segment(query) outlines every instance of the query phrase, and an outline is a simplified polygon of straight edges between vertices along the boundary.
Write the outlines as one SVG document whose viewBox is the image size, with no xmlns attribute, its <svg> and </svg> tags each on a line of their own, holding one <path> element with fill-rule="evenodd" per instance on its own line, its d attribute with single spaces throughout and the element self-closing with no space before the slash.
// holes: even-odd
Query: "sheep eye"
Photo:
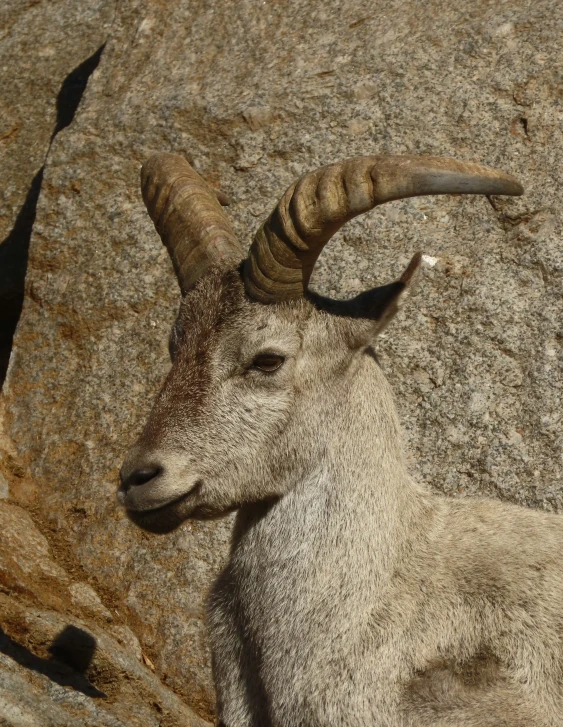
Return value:
<svg viewBox="0 0 563 727">
<path fill-rule="evenodd" d="M 253 360 L 252 368 L 257 369 L 264 372 L 271 373 L 277 370 L 283 365 L 285 358 L 282 356 L 274 354 L 260 354 Z"/>
</svg>

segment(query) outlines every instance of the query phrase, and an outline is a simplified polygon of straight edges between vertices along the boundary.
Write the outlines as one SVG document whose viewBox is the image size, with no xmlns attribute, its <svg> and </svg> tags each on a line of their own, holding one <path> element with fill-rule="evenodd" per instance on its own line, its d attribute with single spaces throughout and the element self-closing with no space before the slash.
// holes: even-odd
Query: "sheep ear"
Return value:
<svg viewBox="0 0 563 727">
<path fill-rule="evenodd" d="M 407 293 L 411 293 L 422 261 L 422 253 L 418 252 L 413 257 L 399 279 L 391 283 L 363 292 L 354 298 L 343 301 L 328 298 L 309 291 L 307 295 L 317 308 L 338 317 L 343 319 L 343 329 L 350 338 L 351 347 L 362 346 L 373 341 L 378 334 L 382 332 L 395 315 L 407 297 Z"/>
<path fill-rule="evenodd" d="M 351 301 L 356 309 L 356 317 L 372 321 L 370 328 L 370 336 L 376 336 L 385 328 L 395 315 L 405 300 L 408 293 L 412 292 L 414 283 L 421 264 L 422 255 L 419 251 L 413 257 L 400 278 L 392 283 L 369 290 L 361 294 Z"/>
<path fill-rule="evenodd" d="M 385 300 L 381 302 L 376 314 L 377 326 L 377 334 L 381 333 L 413 291 L 417 280 L 422 260 L 422 252 L 417 252 L 413 257 L 397 282 L 392 283 L 390 287 L 395 289 Z"/>
</svg>

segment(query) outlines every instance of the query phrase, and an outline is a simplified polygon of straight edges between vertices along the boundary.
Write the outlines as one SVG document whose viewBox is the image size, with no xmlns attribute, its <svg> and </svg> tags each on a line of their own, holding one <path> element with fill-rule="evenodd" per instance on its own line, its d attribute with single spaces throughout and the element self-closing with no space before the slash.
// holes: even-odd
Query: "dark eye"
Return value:
<svg viewBox="0 0 563 727">
<path fill-rule="evenodd" d="M 264 372 L 271 373 L 275 371 L 281 367 L 285 361 L 285 357 L 276 354 L 265 353 L 256 356 L 252 364 L 252 368 L 257 369 Z"/>
</svg>

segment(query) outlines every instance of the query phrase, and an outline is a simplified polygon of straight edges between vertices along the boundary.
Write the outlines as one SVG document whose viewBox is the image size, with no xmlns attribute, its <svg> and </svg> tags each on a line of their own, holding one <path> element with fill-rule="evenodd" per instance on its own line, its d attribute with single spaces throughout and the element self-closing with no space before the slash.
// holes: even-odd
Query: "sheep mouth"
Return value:
<svg viewBox="0 0 563 727">
<path fill-rule="evenodd" d="M 198 481 L 195 486 L 187 492 L 175 499 L 165 504 L 153 509 L 147 510 L 142 510 L 126 509 L 127 516 L 130 521 L 145 531 L 157 534 L 166 534 L 171 532 L 177 528 L 187 519 L 192 515 L 195 503 L 187 503 L 188 499 L 201 490 L 202 483 Z"/>
</svg>

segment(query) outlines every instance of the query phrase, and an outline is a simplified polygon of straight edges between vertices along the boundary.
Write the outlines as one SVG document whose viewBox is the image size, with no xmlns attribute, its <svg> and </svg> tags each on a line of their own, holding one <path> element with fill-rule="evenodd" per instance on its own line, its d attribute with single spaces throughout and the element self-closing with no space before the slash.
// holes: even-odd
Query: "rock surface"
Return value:
<svg viewBox="0 0 563 727">
<path fill-rule="evenodd" d="M 225 557 L 231 522 L 193 523 L 166 537 L 149 537 L 132 528 L 114 503 L 117 473 L 125 451 L 139 430 L 167 367 L 167 334 L 179 299 L 170 264 L 142 204 L 138 185 L 139 164 L 154 150 L 182 152 L 210 182 L 228 193 L 234 203 L 227 209 L 241 238 L 248 240 L 288 184 L 300 174 L 319 165 L 359 154 L 400 153 L 438 154 L 487 163 L 517 175 L 527 190 L 521 199 L 423 198 L 390 204 L 349 224 L 324 251 L 312 282 L 319 291 L 342 297 L 395 277 L 416 249 L 428 255 L 416 297 L 382 337 L 379 354 L 395 387 L 416 475 L 433 487 L 456 496 L 484 494 L 554 511 L 562 508 L 563 440 L 561 432 L 563 349 L 563 247 L 560 240 L 563 136 L 563 60 L 560 52 L 563 6 L 555 0 L 458 3 L 434 0 L 421 5 L 413 0 L 327 2 L 314 6 L 294 0 L 198 2 L 122 0 L 101 60 L 71 127 L 55 139 L 48 157 L 31 245 L 25 304 L 6 381 L 7 427 L 14 451 L 2 461 L 10 499 L 36 509 L 56 554 L 70 554 L 109 610 L 116 607 L 162 678 L 203 718 L 212 716 L 213 700 L 203 619 L 206 590 Z"/>
<path fill-rule="evenodd" d="M 42 167 L 53 134 L 66 124 L 69 87 L 77 79 L 71 77 L 63 90 L 64 80 L 104 44 L 110 30 L 114 6 L 114 0 L 94 0 L 85 6 L 70 0 L 4 0 L 0 10 L 0 240 L 4 239 L 13 227 L 33 178 Z"/>
<path fill-rule="evenodd" d="M 115 0 L 93 0 L 85 6 L 72 0 L 4 0 L 0 8 L 0 384 L 4 378 L 13 332 L 21 309 L 29 239 L 42 179 L 42 168 L 53 136 L 70 123 L 88 77 L 95 65 L 110 28 Z"/>
<path fill-rule="evenodd" d="M 142 652 L 138 641 L 117 610 L 107 608 L 89 585 L 75 580 L 69 572 L 54 560 L 47 541 L 25 510 L 11 503 L 0 502 L 0 724 L 42 727 L 203 727 L 205 723 L 194 715 L 171 690 L 164 686 L 151 669 L 152 664 Z"/>
</svg>

